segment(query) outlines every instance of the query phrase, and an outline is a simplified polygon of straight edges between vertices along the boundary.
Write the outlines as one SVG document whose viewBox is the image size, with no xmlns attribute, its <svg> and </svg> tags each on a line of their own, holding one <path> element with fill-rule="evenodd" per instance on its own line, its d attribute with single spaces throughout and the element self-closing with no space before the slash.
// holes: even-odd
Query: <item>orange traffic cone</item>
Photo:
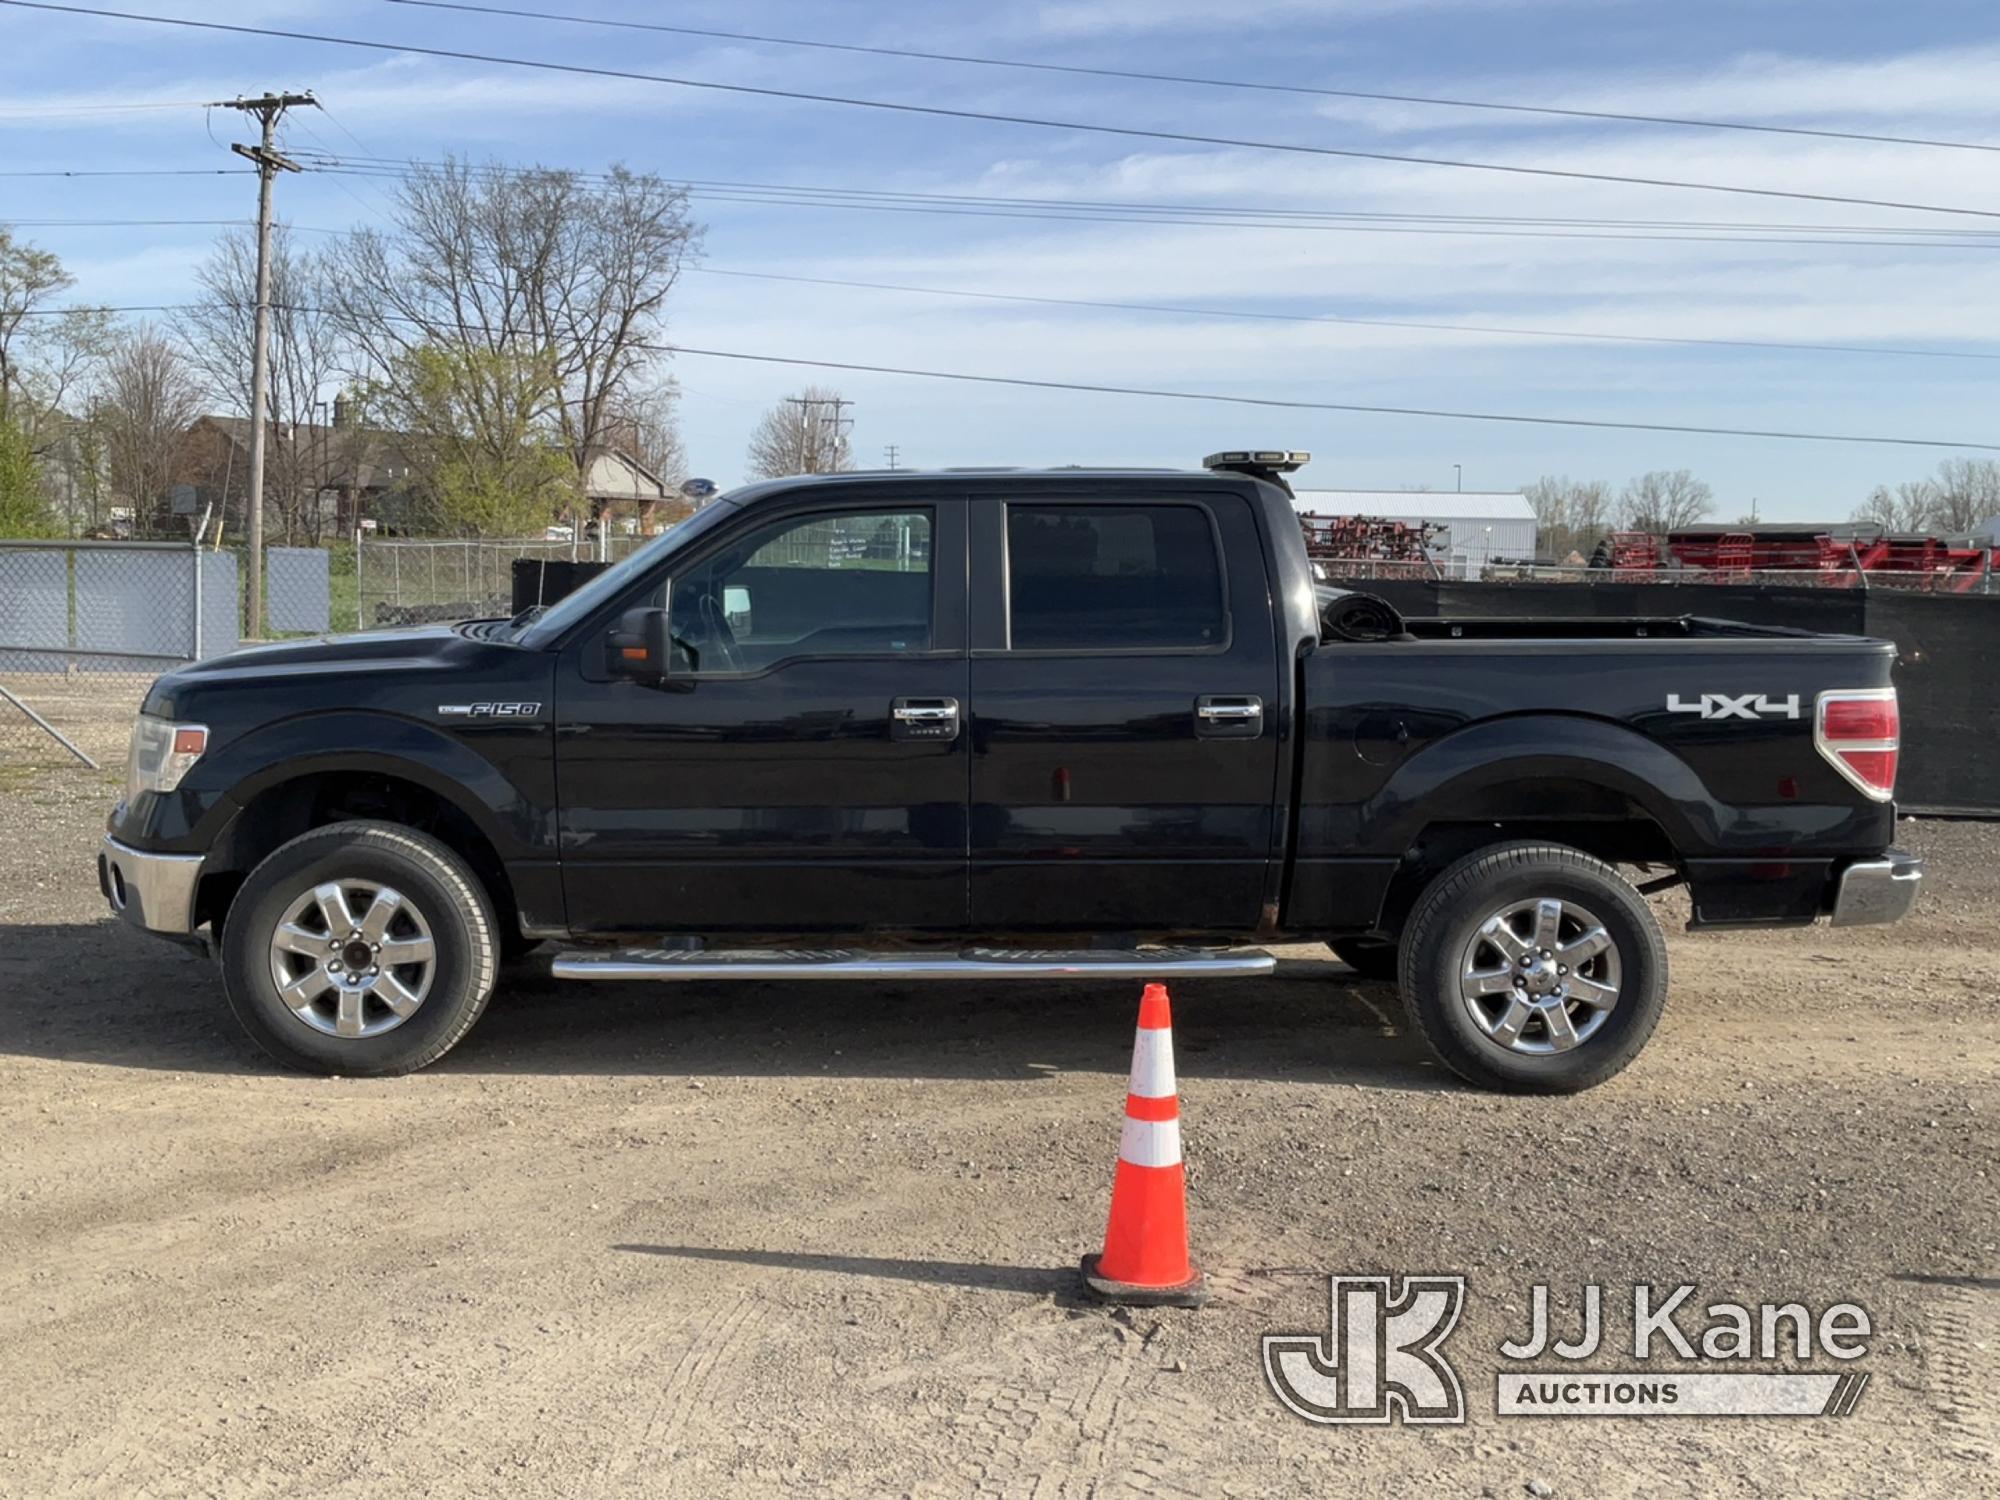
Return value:
<svg viewBox="0 0 2000 1500">
<path fill-rule="evenodd" d="M 1190 1260 L 1169 999 L 1165 985 L 1152 983 L 1143 991 L 1109 1220 L 1102 1254 L 1083 1258 L 1083 1273 L 1089 1289 L 1105 1300 L 1131 1305 L 1200 1307 L 1208 1298 L 1205 1278 Z"/>
</svg>

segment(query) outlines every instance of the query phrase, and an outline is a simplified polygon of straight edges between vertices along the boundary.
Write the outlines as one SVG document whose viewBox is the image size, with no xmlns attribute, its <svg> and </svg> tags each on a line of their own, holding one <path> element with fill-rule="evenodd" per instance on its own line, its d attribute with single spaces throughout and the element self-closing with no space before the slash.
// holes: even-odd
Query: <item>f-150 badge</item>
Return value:
<svg viewBox="0 0 2000 1500">
<path fill-rule="evenodd" d="M 540 702 L 482 702 L 467 704 L 442 704 L 438 706 L 438 714 L 447 717 L 496 718 L 509 718 L 532 717 L 538 715 L 542 706 Z"/>
<path fill-rule="evenodd" d="M 1733 695 L 1707 692 L 1694 700 L 1683 699 L 1679 694 L 1670 694 L 1666 701 L 1667 710 L 1676 713 L 1694 714 L 1705 720 L 1739 718 L 1752 720 L 1765 716 L 1795 719 L 1800 718 L 1800 698 L 1796 693 L 1777 700 L 1763 694 Z"/>
</svg>

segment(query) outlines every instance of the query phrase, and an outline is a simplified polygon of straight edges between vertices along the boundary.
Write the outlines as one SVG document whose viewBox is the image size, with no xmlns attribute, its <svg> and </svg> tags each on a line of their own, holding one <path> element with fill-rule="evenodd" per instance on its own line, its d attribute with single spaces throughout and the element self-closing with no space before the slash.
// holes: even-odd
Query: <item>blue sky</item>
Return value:
<svg viewBox="0 0 2000 1500">
<path fill-rule="evenodd" d="M 1684 337 L 1903 346 L 2000 355 L 2000 247 L 1656 242 L 1075 222 L 777 207 L 697 198 L 706 251 L 676 295 L 669 337 L 694 347 L 1007 375 L 1369 404 L 1994 441 L 1994 361 L 1680 347 L 1027 306 L 731 278 L 714 272 L 753 271 L 1094 300 Z M 224 166 L 245 122 L 193 108 L 102 109 L 311 87 L 329 108 L 294 115 L 287 139 L 301 149 L 653 170 L 670 177 L 1044 198 L 1459 214 L 2000 231 L 1978 219 L 1167 143 L 702 93 L 662 86 L 0 9 L 0 139 L 13 169 Z M 529 8 L 1059 62 L 1980 141 L 1992 139 L 2000 18 L 1985 0 L 1889 5 L 1860 0 L 1040 0 L 1003 4 L 518 1 Z M 2000 209 L 2000 153 L 1584 122 L 921 63 L 330 0 L 130 0 L 122 8 L 825 92 L 1200 133 Z M 675 362 L 693 471 L 735 483 L 749 429 L 764 405 L 811 379 L 832 382 L 855 402 L 857 456 L 867 464 L 895 443 L 905 464 L 1191 462 L 1215 447 L 1277 444 L 1314 450 L 1314 487 L 1405 487 L 1509 489 L 1545 472 L 1621 480 L 1646 468 L 1689 467 L 1714 484 L 1724 516 L 1844 517 L 1872 486 L 1926 474 L 1943 452 L 1251 409 L 821 373 L 687 356 Z M 65 257 L 83 299 L 117 304 L 182 301 L 215 230 L 38 226 L 20 232 Z M 253 207 L 249 178 L 0 179 L 0 219 L 235 218 Z M 385 183 L 307 173 L 280 182 L 282 218 L 330 230 L 381 218 Z"/>
</svg>

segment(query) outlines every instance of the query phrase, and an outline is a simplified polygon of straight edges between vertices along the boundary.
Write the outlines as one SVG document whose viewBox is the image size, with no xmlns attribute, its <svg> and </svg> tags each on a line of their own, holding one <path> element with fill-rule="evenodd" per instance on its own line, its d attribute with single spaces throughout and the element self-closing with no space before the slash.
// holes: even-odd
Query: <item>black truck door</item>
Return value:
<svg viewBox="0 0 2000 1500">
<path fill-rule="evenodd" d="M 558 763 L 561 855 L 569 926 L 577 932 L 840 933 L 882 929 L 960 929 L 966 920 L 965 502 L 900 488 L 891 496 L 851 492 L 774 511 L 763 505 L 651 579 L 620 607 L 667 602 L 676 651 L 675 675 L 660 688 L 609 677 L 601 629 L 568 647 L 558 670 Z"/>
<path fill-rule="evenodd" d="M 1059 493 L 973 500 L 971 915 L 975 930 L 990 933 L 1075 929 L 1106 933 L 1251 932 L 1258 925 L 1272 843 L 1278 734 L 1278 663 L 1263 551 L 1251 503 L 1225 490 L 1174 490 L 1166 480 L 1157 492 Z"/>
</svg>

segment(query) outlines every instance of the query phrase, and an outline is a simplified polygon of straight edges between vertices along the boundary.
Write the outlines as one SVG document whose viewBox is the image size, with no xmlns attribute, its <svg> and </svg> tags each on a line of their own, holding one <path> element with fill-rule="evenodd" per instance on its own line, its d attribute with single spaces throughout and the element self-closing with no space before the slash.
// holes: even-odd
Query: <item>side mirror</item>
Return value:
<svg viewBox="0 0 2000 1500">
<path fill-rule="evenodd" d="M 657 608 L 637 608 L 626 612 L 606 637 L 606 669 L 611 676 L 633 680 L 649 686 L 664 686 L 671 674 L 672 649 L 667 610 Z"/>
</svg>

